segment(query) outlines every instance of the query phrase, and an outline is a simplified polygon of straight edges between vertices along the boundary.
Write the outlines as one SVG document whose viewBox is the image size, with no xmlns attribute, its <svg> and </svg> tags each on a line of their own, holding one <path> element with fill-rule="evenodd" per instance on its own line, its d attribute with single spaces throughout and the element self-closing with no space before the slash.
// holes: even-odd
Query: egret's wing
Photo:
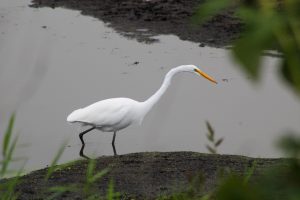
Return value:
<svg viewBox="0 0 300 200">
<path fill-rule="evenodd" d="M 97 102 L 91 105 L 81 109 L 76 110 L 69 115 L 67 119 L 67 121 L 72 122 L 82 122 L 95 125 L 98 126 L 108 126 L 119 123 L 125 116 L 128 113 L 130 105 L 125 100 L 119 99 L 107 99 L 109 100 L 105 100 Z"/>
</svg>

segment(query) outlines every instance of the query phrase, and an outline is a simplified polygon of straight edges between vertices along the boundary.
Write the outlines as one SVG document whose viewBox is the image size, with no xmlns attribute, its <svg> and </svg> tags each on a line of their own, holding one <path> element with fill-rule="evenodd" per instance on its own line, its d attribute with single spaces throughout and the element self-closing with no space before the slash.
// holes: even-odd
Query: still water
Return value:
<svg viewBox="0 0 300 200">
<path fill-rule="evenodd" d="M 278 59 L 268 57 L 264 58 L 263 78 L 259 84 L 253 84 L 230 57 L 228 50 L 205 47 L 201 48 L 195 43 L 183 41 L 172 35 L 162 35 L 152 38 L 160 42 L 149 44 L 141 43 L 120 35 L 106 24 L 92 17 L 82 16 L 79 12 L 60 8 L 53 9 L 49 8 L 36 9 L 28 7 L 29 0 L 2 0 L 0 4 L 0 92 L 1 96 L 0 107 L 0 133 L 2 138 L 10 114 L 16 110 L 17 115 L 15 132 L 20 135 L 16 156 L 28 158 L 26 167 L 28 171 L 44 167 L 49 164 L 63 142 L 67 141 L 60 163 L 77 159 L 81 145 L 78 134 L 83 128 L 66 123 L 66 116 L 73 110 L 103 99 L 114 97 L 128 97 L 138 100 L 144 100 L 153 94 L 159 87 L 167 71 L 173 67 L 183 64 L 195 64 L 219 81 L 219 85 L 215 85 L 204 79 L 190 74 L 181 74 L 176 76 L 168 90 L 161 100 L 146 117 L 142 126 L 134 126 L 119 132 L 116 139 L 116 147 L 119 154 L 148 151 L 186 151 L 207 152 L 205 146 L 207 142 L 205 120 L 209 121 L 215 129 L 217 137 L 226 138 L 218 151 L 223 154 L 235 154 L 258 157 L 277 157 L 282 155 L 274 145 L 279 136 L 289 131 L 300 131 L 300 100 L 290 91 L 277 74 Z M 92 157 L 113 154 L 111 144 L 112 134 L 93 131 L 85 136 L 86 145 L 85 153 Z"/>
</svg>

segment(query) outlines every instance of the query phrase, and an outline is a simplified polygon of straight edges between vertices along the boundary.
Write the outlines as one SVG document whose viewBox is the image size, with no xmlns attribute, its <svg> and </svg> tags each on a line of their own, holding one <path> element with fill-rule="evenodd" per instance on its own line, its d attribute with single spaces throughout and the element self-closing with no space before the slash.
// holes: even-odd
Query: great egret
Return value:
<svg viewBox="0 0 300 200">
<path fill-rule="evenodd" d="M 116 155 L 115 144 L 116 132 L 127 127 L 133 123 L 137 123 L 141 124 L 145 116 L 158 101 L 165 92 L 171 82 L 172 77 L 176 74 L 180 72 L 189 72 L 194 73 L 200 75 L 214 83 L 218 83 L 214 79 L 202 71 L 194 65 L 182 65 L 172 69 L 167 73 L 161 86 L 150 98 L 142 102 L 136 101 L 129 98 L 113 98 L 99 101 L 84 108 L 79 109 L 74 111 L 67 117 L 67 121 L 73 123 L 77 122 L 83 125 L 91 126 L 92 127 L 80 133 L 79 136 L 82 143 L 82 147 L 80 153 L 81 157 L 83 154 L 83 149 L 85 145 L 83 138 L 83 135 L 89 132 L 94 129 L 100 130 L 104 132 L 113 132 L 112 147 L 113 147 L 114 155 Z"/>
</svg>

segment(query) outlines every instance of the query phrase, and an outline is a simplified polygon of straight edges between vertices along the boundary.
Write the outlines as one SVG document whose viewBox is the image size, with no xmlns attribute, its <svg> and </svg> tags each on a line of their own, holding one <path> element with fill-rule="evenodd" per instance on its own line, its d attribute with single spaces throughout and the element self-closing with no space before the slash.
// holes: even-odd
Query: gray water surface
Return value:
<svg viewBox="0 0 300 200">
<path fill-rule="evenodd" d="M 159 87 L 167 71 L 173 67 L 184 64 L 195 64 L 219 81 L 219 85 L 215 85 L 204 79 L 193 75 L 184 73 L 176 76 L 166 94 L 145 119 L 142 126 L 133 126 L 119 132 L 116 139 L 116 147 L 119 154 L 146 151 L 188 151 L 207 152 L 205 145 L 207 143 L 205 120 L 209 121 L 215 129 L 217 137 L 225 137 L 224 143 L 218 148 L 221 154 L 237 154 L 258 157 L 277 157 L 282 155 L 273 144 L 279 137 L 289 131 L 300 131 L 300 102 L 277 75 L 277 67 L 278 59 L 268 57 L 264 58 L 263 80 L 256 85 L 241 71 L 236 63 L 232 61 L 227 50 L 206 47 L 201 49 L 196 43 L 183 41 L 172 35 L 155 36 L 159 43 L 145 44 L 121 36 L 102 22 L 91 17 L 83 16 L 79 12 L 60 8 L 54 9 L 48 8 L 36 9 L 28 7 L 29 0 L 3 0 L 0 4 L 0 92 L 1 96 L 0 107 L 0 131 L 1 139 L 9 117 L 13 111 L 17 111 L 16 130 L 20 137 L 16 156 L 29 158 L 25 169 L 30 170 L 46 167 L 51 161 L 65 139 L 67 143 L 61 162 L 77 159 L 81 145 L 78 134 L 83 128 L 66 122 L 66 116 L 73 110 L 103 99 L 114 97 L 128 97 L 142 101 L 152 95 Z M 92 157 L 113 154 L 111 144 L 112 134 L 93 131 L 85 136 L 86 145 L 85 153 Z"/>
</svg>

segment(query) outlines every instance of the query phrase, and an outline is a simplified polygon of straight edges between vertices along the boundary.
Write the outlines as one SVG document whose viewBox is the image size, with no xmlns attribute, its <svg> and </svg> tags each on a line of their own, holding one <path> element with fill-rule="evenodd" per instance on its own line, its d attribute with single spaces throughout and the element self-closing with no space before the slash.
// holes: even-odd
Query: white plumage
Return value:
<svg viewBox="0 0 300 200">
<path fill-rule="evenodd" d="M 78 122 L 84 125 L 90 125 L 102 131 L 109 132 L 113 132 L 125 128 L 134 122 L 138 122 L 140 118 L 139 117 L 139 113 L 140 109 L 139 108 L 141 103 L 131 99 L 127 98 L 111 98 L 113 99 L 108 99 L 100 101 L 83 108 L 74 111 L 68 116 L 67 121 L 70 122 Z"/>
<path fill-rule="evenodd" d="M 73 123 L 79 123 L 83 125 L 88 125 L 93 127 L 79 134 L 82 143 L 82 147 L 80 153 L 81 156 L 83 153 L 84 142 L 82 137 L 86 133 L 94 129 L 98 129 L 102 131 L 109 132 L 114 132 L 113 140 L 112 143 L 114 152 L 116 156 L 116 153 L 114 144 L 116 133 L 117 131 L 123 129 L 127 127 L 133 123 L 141 123 L 145 116 L 153 106 L 161 97 L 165 92 L 171 82 L 172 77 L 176 74 L 180 72 L 189 72 L 194 73 L 200 75 L 213 82 L 217 83 L 215 80 L 203 72 L 197 67 L 193 65 L 183 65 L 172 69 L 167 73 L 161 86 L 158 91 L 145 101 L 141 102 L 136 101 L 128 98 L 115 98 L 103 100 L 90 105 L 84 108 L 78 109 L 74 111 L 67 117 L 67 121 Z"/>
</svg>

